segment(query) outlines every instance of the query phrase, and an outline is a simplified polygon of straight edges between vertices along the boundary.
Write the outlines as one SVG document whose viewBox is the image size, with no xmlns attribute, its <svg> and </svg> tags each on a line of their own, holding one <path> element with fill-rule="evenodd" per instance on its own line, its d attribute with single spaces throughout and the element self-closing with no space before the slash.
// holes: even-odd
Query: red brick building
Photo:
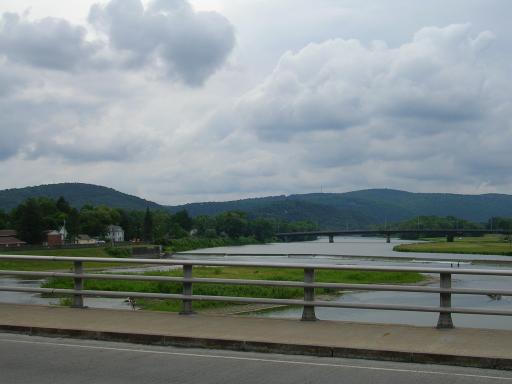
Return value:
<svg viewBox="0 0 512 384">
<path fill-rule="evenodd" d="M 53 246 L 59 246 L 63 244 L 62 235 L 58 231 L 54 230 L 49 230 L 45 232 L 46 236 L 45 246 L 46 245 L 50 247 Z"/>
</svg>

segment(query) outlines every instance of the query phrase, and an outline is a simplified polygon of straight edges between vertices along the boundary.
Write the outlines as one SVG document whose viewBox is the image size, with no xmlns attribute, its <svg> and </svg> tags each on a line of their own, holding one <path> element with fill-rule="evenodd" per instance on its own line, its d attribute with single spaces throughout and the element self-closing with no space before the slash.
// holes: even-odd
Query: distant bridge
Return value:
<svg viewBox="0 0 512 384">
<path fill-rule="evenodd" d="M 388 243 L 390 242 L 391 235 L 396 234 L 428 234 L 442 237 L 446 237 L 448 242 L 453 242 L 455 236 L 479 236 L 487 234 L 502 234 L 511 235 L 511 230 L 500 230 L 472 229 L 423 229 L 408 229 L 404 230 L 396 229 L 360 230 L 342 230 L 320 231 L 297 232 L 277 233 L 276 236 L 284 241 L 288 241 L 294 237 L 315 236 L 322 236 L 329 237 L 329 242 L 334 243 L 334 236 L 349 236 L 356 235 L 379 236 L 385 236 Z"/>
</svg>

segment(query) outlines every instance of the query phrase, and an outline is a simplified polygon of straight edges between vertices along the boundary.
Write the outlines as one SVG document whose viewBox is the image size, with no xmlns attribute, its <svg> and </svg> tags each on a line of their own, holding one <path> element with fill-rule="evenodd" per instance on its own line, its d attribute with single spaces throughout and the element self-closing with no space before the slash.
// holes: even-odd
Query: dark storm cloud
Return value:
<svg viewBox="0 0 512 384">
<path fill-rule="evenodd" d="M 151 1 L 145 9 L 140 0 L 113 0 L 105 5 L 93 5 L 89 15 L 89 22 L 107 35 L 112 48 L 129 53 L 126 65 L 138 67 L 150 64 L 162 64 L 165 72 L 171 77 L 176 77 L 191 85 L 199 85 L 222 65 L 233 48 L 235 40 L 233 27 L 226 18 L 216 12 L 195 12 L 187 1 L 171 0 Z"/>
</svg>

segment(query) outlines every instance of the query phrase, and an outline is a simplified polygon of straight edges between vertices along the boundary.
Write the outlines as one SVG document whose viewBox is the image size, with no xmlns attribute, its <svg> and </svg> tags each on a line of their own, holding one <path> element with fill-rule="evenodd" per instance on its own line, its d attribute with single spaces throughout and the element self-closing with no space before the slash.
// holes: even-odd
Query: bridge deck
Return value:
<svg viewBox="0 0 512 384">
<path fill-rule="evenodd" d="M 259 351 L 283 353 L 409 361 L 512 369 L 512 331 L 463 329 L 439 330 L 433 328 L 396 325 L 368 324 L 327 321 L 305 322 L 294 320 L 203 315 L 181 316 L 173 313 L 95 309 L 79 309 L 9 304 L 0 304 L 0 331 L 12 331 L 43 335 L 53 335 L 144 343 Z"/>
</svg>

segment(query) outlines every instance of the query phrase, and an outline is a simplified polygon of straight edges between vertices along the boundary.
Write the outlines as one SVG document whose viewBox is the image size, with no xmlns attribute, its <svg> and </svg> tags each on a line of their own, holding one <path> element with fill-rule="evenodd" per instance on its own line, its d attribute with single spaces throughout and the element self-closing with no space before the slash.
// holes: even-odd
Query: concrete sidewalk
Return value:
<svg viewBox="0 0 512 384">
<path fill-rule="evenodd" d="M 182 316 L 173 313 L 95 309 L 76 309 L 61 307 L 34 306 L 10 304 L 0 304 L 0 332 L 19 332 L 37 335 L 47 335 L 133 342 L 137 343 L 281 353 L 358 358 L 458 365 L 488 368 L 512 369 L 512 331 L 471 329 L 438 330 L 433 328 L 396 325 L 366 324 L 329 321 L 303 322 L 296 320 L 202 315 Z"/>
</svg>

